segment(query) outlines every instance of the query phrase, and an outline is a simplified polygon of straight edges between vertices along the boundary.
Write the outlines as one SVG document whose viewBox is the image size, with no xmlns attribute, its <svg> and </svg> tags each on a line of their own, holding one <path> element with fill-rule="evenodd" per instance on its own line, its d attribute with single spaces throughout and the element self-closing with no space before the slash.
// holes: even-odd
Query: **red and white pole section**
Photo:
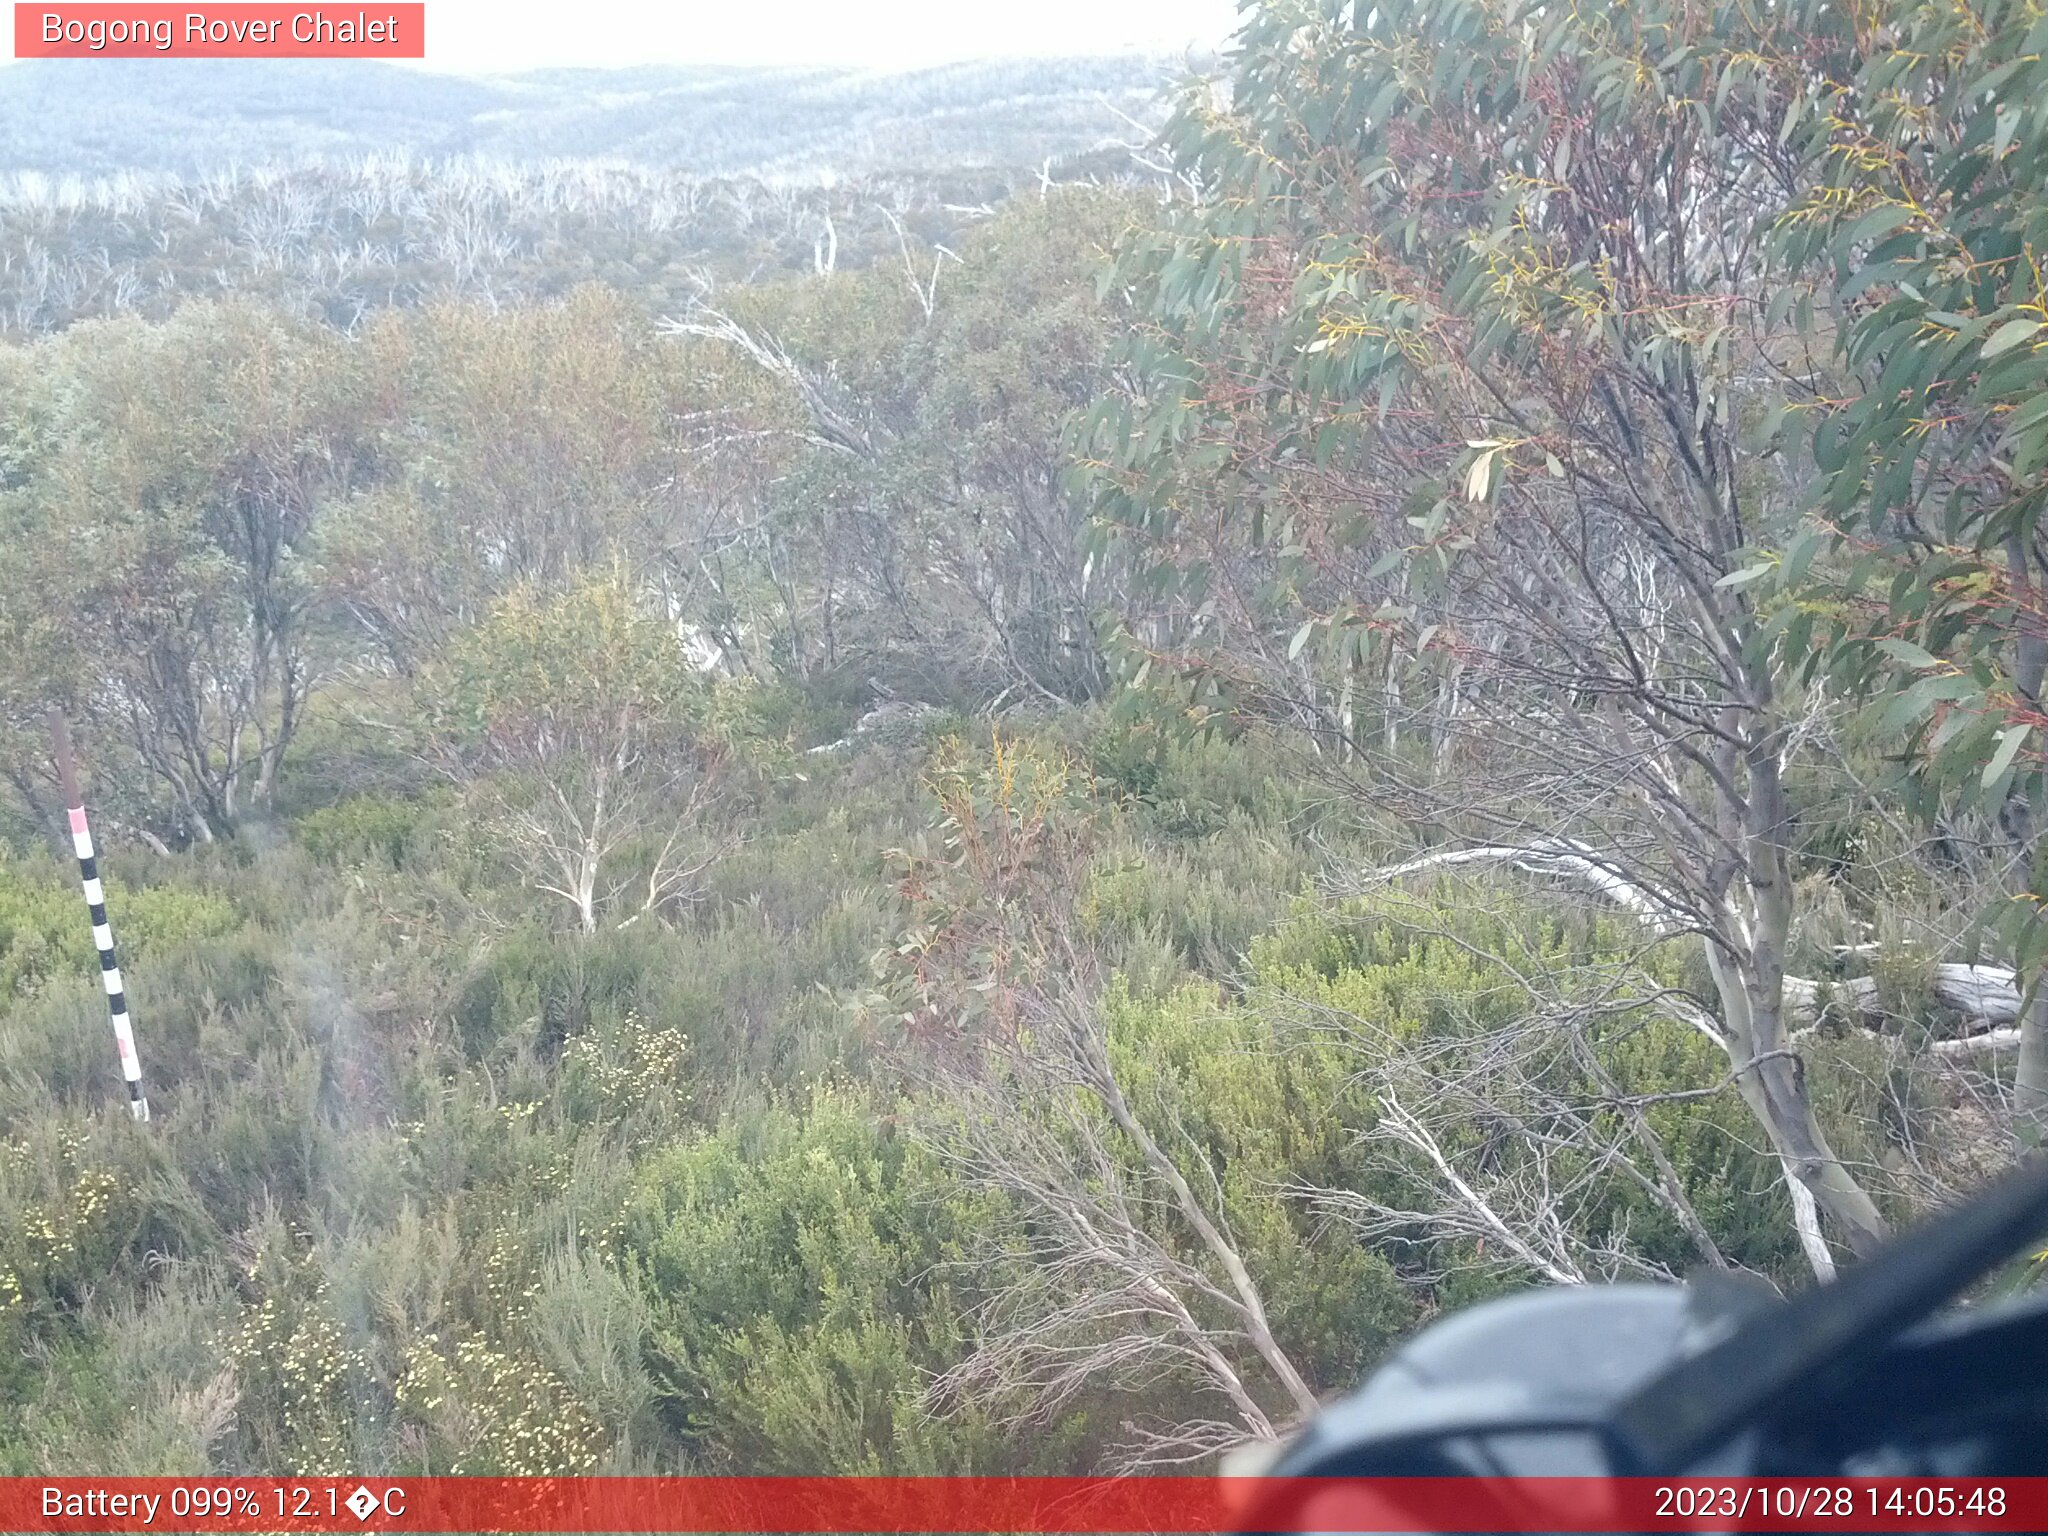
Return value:
<svg viewBox="0 0 2048 1536">
<path fill-rule="evenodd" d="M 80 864 L 84 892 L 100 963 L 102 980 L 107 997 L 119 1062 L 128 1093 L 132 1116 L 139 1121 L 148 1121 L 150 1116 L 122 978 L 117 962 L 93 843 L 83 803 L 66 723 L 61 713 L 52 713 L 50 721 L 74 849 Z"/>
</svg>

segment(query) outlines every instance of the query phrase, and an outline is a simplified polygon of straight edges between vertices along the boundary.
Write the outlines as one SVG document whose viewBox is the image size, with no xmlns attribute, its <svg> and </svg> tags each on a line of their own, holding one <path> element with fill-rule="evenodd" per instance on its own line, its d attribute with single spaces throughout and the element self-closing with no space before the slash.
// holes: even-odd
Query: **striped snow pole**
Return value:
<svg viewBox="0 0 2048 1536">
<path fill-rule="evenodd" d="M 126 1086 L 134 1119 L 147 1122 L 151 1116 L 142 1085 L 140 1065 L 105 906 L 103 886 L 98 875 L 95 852 L 83 803 L 66 723 L 61 713 L 52 713 L 50 722 L 74 848 L 79 861 L 84 891 L 101 968 L 121 1070 Z"/>
</svg>

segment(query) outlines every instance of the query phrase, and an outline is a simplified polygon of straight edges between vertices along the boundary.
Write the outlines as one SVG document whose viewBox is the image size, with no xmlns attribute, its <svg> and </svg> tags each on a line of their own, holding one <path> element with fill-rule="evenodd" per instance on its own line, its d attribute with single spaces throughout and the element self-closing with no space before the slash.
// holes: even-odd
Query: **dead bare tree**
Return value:
<svg viewBox="0 0 2048 1536">
<path fill-rule="evenodd" d="M 529 774 L 473 779 L 470 799 L 531 888 L 571 904 L 580 932 L 591 933 L 623 911 L 613 926 L 625 928 L 650 915 L 688 905 L 701 894 L 700 877 L 737 845 L 704 835 L 705 811 L 711 799 L 707 783 L 687 767 L 661 768 L 650 753 L 624 746 L 608 761 L 581 766 L 555 757 Z M 624 854 L 635 847 L 642 851 L 630 874 L 616 872 Z"/>
<path fill-rule="evenodd" d="M 1222 1179 L 1169 1107 L 1137 1103 L 1111 1049 L 1102 1001 L 1108 966 L 1081 936 L 1074 905 L 1089 865 L 1089 815 L 1072 791 L 1064 758 L 998 739 L 986 769 L 944 765 L 934 777 L 943 810 L 942 857 L 905 856 L 905 890 L 916 892 L 912 927 L 876 961 L 883 990 L 869 1004 L 897 1014 L 900 1072 L 920 1086 L 918 1134 L 967 1183 L 1001 1197 L 981 1249 L 967 1258 L 982 1292 L 971 1353 L 932 1385 L 933 1410 L 971 1402 L 1012 1423 L 1052 1421 L 1084 1391 L 1172 1383 L 1188 1411 L 1170 1423 L 1131 1423 L 1113 1457 L 1126 1467 L 1191 1462 L 1248 1439 L 1268 1440 L 1317 1406 L 1315 1393 L 1275 1332 L 1264 1295 L 1227 1213 Z"/>
<path fill-rule="evenodd" d="M 709 305 L 700 305 L 681 317 L 662 322 L 664 334 L 714 341 L 735 347 L 764 372 L 793 391 L 806 412 L 811 425 L 810 438 L 814 445 L 871 461 L 878 451 L 871 422 L 842 397 L 825 370 L 804 364 L 776 337 Z"/>
<path fill-rule="evenodd" d="M 1436 1000 L 1452 1017 L 1419 1038 L 1322 1002 L 1282 993 L 1265 1002 L 1280 1033 L 1333 1038 L 1357 1064 L 1353 1087 L 1376 1111 L 1359 1138 L 1408 1194 L 1389 1197 L 1375 1182 L 1345 1189 L 1295 1185 L 1288 1192 L 1376 1247 L 1423 1254 L 1449 1242 L 1470 1263 L 1525 1273 L 1555 1284 L 1677 1278 L 1671 1264 L 1650 1254 L 1614 1214 L 1644 1200 L 1680 1234 L 1693 1263 L 1724 1270 L 1730 1262 L 1692 1200 L 1648 1110 L 1657 1103 L 1713 1097 L 1730 1087 L 1728 1080 L 1696 1089 L 1630 1092 L 1609 1064 L 1606 1053 L 1640 1029 L 1667 1026 L 1679 997 L 1645 982 L 1633 956 L 1577 966 L 1561 980 L 1525 944 L 1515 955 L 1487 951 L 1488 968 L 1499 972 L 1515 1021 L 1507 1026 L 1467 1017 L 1454 998 Z M 1410 1277 L 1430 1285 L 1442 1275 L 1427 1267 Z"/>
<path fill-rule="evenodd" d="M 1175 1423 L 1128 1424 L 1114 1458 L 1123 1470 L 1196 1461 L 1249 1439 L 1270 1440 L 1318 1406 L 1315 1394 L 1274 1334 L 1266 1303 L 1222 1208 L 1220 1187 L 1181 1126 L 1148 1122 L 1129 1102 L 1112 1061 L 1098 1006 L 1098 968 L 1062 938 L 1059 959 L 1019 1001 L 1015 1031 L 990 1037 L 976 1051 L 929 1057 L 942 1110 L 922 1124 L 927 1144 L 973 1185 L 1002 1195 L 1015 1218 L 981 1257 L 988 1271 L 1005 1276 L 977 1312 L 974 1350 L 935 1383 L 930 1400 L 938 1408 L 973 1400 L 1016 1422 L 1050 1423 L 1086 1389 L 1171 1379 L 1185 1388 L 1190 1415 Z"/>
<path fill-rule="evenodd" d="M 1755 655 L 1746 604 L 1717 583 L 1732 549 L 1700 553 L 1701 526 L 1669 517 L 1670 496 L 1612 497 L 1587 485 L 1501 520 L 1464 566 L 1469 585 L 1454 594 L 1437 621 L 1452 629 L 1468 708 L 1431 724 L 1454 744 L 1419 771 L 1399 747 L 1363 746 L 1364 774 L 1346 773 L 1362 791 L 1453 838 L 1455 846 L 1387 873 L 1410 876 L 1434 860 L 1514 863 L 1559 875 L 1634 913 L 1652 935 L 1701 941 L 1718 1006 L 1693 1018 L 1726 1052 L 1736 1087 L 1782 1158 L 1803 1237 L 1817 1273 L 1832 1267 L 1806 1213 L 1816 1206 L 1855 1253 L 1882 1243 L 1888 1229 L 1868 1191 L 1835 1154 L 1817 1118 L 1792 1032 L 1798 1017 L 1787 991 L 1786 957 L 1794 936 L 1793 817 L 1783 778 L 1796 745 L 1796 712 L 1781 704 L 1772 659 Z M 1639 560 L 1659 577 L 1630 596 L 1587 576 Z"/>
<path fill-rule="evenodd" d="M 532 889 L 568 904 L 582 933 L 594 933 L 604 920 L 628 922 L 690 900 L 698 876 L 723 852 L 701 829 L 715 789 L 719 749 L 692 728 L 703 686 L 673 622 L 651 610 L 644 593 L 620 571 L 588 577 L 564 594 L 520 588 L 504 600 L 417 685 L 430 716 L 424 758 L 459 787 Z"/>
</svg>

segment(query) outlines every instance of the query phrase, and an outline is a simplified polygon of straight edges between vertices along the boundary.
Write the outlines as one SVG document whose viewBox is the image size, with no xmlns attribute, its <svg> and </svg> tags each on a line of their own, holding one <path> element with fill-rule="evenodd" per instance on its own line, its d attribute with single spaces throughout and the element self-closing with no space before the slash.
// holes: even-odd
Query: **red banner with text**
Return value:
<svg viewBox="0 0 2048 1536">
<path fill-rule="evenodd" d="M 243 3 L 186 6 L 159 4 L 15 4 L 14 44 L 16 58 L 353 58 L 420 59 L 425 57 L 425 4 L 380 4 L 366 9 Z"/>
<path fill-rule="evenodd" d="M 1387 1479 L 1139 1478 L 242 1478 L 214 1480 L 62 1477 L 0 1479 L 0 1530 L 15 1532 L 692 1532 L 719 1533 L 1011 1532 L 1071 1536 L 1118 1532 L 1203 1533 L 1254 1530 L 1271 1532 L 2048 1531 L 2048 1478 L 1914 1479 L 1391 1478 Z"/>
</svg>

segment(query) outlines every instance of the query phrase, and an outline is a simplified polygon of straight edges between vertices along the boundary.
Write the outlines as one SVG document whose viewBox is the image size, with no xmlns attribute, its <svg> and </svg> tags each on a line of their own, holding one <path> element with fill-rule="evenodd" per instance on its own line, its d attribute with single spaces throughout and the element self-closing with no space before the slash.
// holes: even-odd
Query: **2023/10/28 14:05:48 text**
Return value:
<svg viewBox="0 0 2048 1536">
<path fill-rule="evenodd" d="M 1839 1486 L 1792 1484 L 1775 1487 L 1765 1480 L 1724 1485 L 1685 1483 L 1661 1487 L 1656 1490 L 1655 1515 L 1661 1519 L 1719 1518 L 1740 1521 L 1753 1516 L 1792 1519 L 1907 1517 L 1948 1520 L 1963 1517 L 2002 1518 L 2008 1505 L 2005 1490 L 1995 1484 L 1977 1483 L 1954 1487 L 1923 1483 L 1910 1487 Z"/>
</svg>

